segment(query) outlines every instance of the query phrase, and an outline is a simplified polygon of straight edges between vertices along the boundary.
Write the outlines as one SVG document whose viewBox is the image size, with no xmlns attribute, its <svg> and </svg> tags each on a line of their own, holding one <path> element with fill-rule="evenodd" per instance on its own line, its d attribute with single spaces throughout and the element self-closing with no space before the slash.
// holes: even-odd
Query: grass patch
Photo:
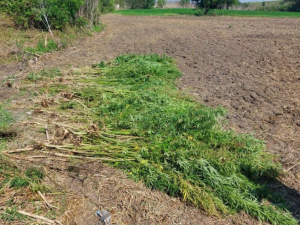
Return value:
<svg viewBox="0 0 300 225">
<path fill-rule="evenodd" d="M 3 136 L 7 130 L 8 130 L 10 126 L 14 121 L 12 116 L 8 111 L 4 110 L 2 106 L 0 106 L 0 136 Z"/>
<path fill-rule="evenodd" d="M 16 221 L 17 220 L 19 221 L 24 219 L 25 217 L 25 216 L 17 212 L 17 208 L 15 207 L 11 207 L 13 208 L 6 208 L 4 212 L 0 214 L 0 218 L 4 221 L 9 223 L 10 222 Z"/>
<path fill-rule="evenodd" d="M 230 16 L 247 17 L 289 17 L 300 18 L 300 13 L 298 12 L 292 12 L 274 11 L 258 11 L 240 10 L 214 10 L 214 12 L 218 15 Z"/>
<path fill-rule="evenodd" d="M 41 168 L 34 167 L 30 167 L 25 171 L 25 175 L 29 178 L 34 181 L 39 181 L 43 180 L 44 176 L 45 178 L 45 173 L 43 169 Z"/>
<path fill-rule="evenodd" d="M 44 69 L 37 73 L 31 72 L 28 74 L 27 79 L 28 80 L 34 82 L 47 78 L 53 78 L 62 76 L 62 74 L 60 70 L 56 68 L 51 68 L 47 69 Z"/>
<path fill-rule="evenodd" d="M 25 179 L 21 177 L 16 176 L 18 177 L 11 178 L 13 179 L 10 182 L 10 188 L 20 188 L 29 186 L 29 182 L 28 179 Z"/>
<path fill-rule="evenodd" d="M 101 63 L 86 73 L 87 78 L 79 83 L 87 84 L 76 90 L 76 94 L 92 114 L 93 120 L 98 122 L 100 132 L 78 132 L 83 139 L 83 143 L 74 147 L 67 145 L 58 148 L 61 150 L 70 151 L 76 154 L 94 156 L 108 162 L 115 167 L 126 171 L 129 176 L 137 181 L 142 181 L 150 188 L 161 190 L 172 196 L 179 196 L 185 201 L 203 209 L 211 215 L 225 214 L 244 211 L 260 220 L 270 222 L 274 224 L 297 224 L 290 214 L 283 209 L 281 200 L 273 196 L 259 181 L 275 178 L 280 171 L 280 166 L 274 163 L 273 157 L 265 151 L 265 146 L 263 142 L 249 135 L 241 135 L 234 132 L 224 130 L 222 126 L 226 112 L 221 108 L 210 108 L 199 104 L 177 90 L 176 81 L 181 75 L 171 58 L 165 56 L 149 55 L 139 56 L 133 55 L 119 56 L 113 63 L 106 64 Z"/>
<path fill-rule="evenodd" d="M 42 54 L 55 51 L 58 50 L 58 46 L 56 42 L 50 39 L 48 43 L 47 44 L 47 45 L 44 44 L 46 43 L 42 40 L 39 41 L 36 47 L 37 48 L 30 48 L 32 47 L 25 48 L 25 51 L 29 52 L 34 53 Z"/>
<path fill-rule="evenodd" d="M 173 9 L 132 9 L 115 11 L 114 13 L 117 14 L 136 16 L 157 16 L 178 15 L 196 15 L 200 16 L 204 14 L 199 10 L 193 9 L 186 9 L 177 8 Z M 227 10 L 215 9 L 214 11 L 209 14 L 214 15 L 234 16 L 245 17 L 294 17 L 298 18 L 300 17 L 300 13 L 298 12 L 291 12 L 269 11 L 260 11 L 238 10 Z"/>
<path fill-rule="evenodd" d="M 172 9 L 160 9 L 154 8 L 152 9 L 134 9 L 118 10 L 113 12 L 114 14 L 118 14 L 134 16 L 156 16 L 175 15 L 194 15 L 196 11 L 195 9 L 174 8 Z"/>
</svg>

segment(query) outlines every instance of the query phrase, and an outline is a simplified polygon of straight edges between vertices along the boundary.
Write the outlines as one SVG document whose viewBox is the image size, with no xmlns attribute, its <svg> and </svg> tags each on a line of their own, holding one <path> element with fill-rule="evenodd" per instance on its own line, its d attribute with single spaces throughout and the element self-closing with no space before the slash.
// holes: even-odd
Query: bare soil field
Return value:
<svg viewBox="0 0 300 225">
<path fill-rule="evenodd" d="M 147 54 L 151 53 L 166 54 L 176 59 L 179 68 L 184 75 L 178 82 L 178 88 L 187 91 L 203 104 L 211 106 L 222 106 L 228 109 L 229 126 L 240 132 L 249 133 L 265 140 L 269 151 L 278 156 L 286 172 L 286 176 L 282 177 L 280 182 L 269 186 L 281 194 L 289 201 L 294 216 L 300 219 L 300 71 L 300 20 L 289 18 L 246 18 L 224 17 L 190 17 L 182 16 L 148 17 L 137 17 L 114 15 L 107 15 L 102 17 L 102 22 L 107 26 L 104 31 L 92 37 L 88 37 L 80 40 L 71 47 L 62 51 L 45 54 L 34 64 L 28 65 L 23 71 L 19 71 L 19 65 L 15 64 L 0 65 L 0 79 L 13 75 L 25 76 L 29 71 L 38 71 L 45 68 L 54 67 L 65 69 L 83 66 L 102 61 L 110 60 L 121 54 Z M 120 224 L 214 224 L 256 224 L 257 222 L 246 216 L 241 216 L 223 220 L 212 219 L 202 215 L 199 220 L 200 212 L 158 192 L 153 193 L 142 186 L 131 181 L 127 181 L 123 175 L 113 169 L 107 169 L 83 166 L 80 170 L 85 177 L 81 180 L 74 175 L 65 175 L 61 183 L 69 189 L 78 199 L 77 204 L 71 204 L 73 213 L 81 216 L 69 215 L 70 219 L 78 224 L 88 220 L 88 213 L 101 205 L 94 197 L 93 190 L 100 190 L 97 186 L 101 182 L 106 185 L 100 187 L 104 190 L 115 190 L 108 192 L 113 196 L 107 196 L 109 200 L 107 204 L 115 205 L 120 204 L 116 209 L 115 213 L 120 219 Z M 13 95 L 17 90 L 2 84 L 0 90 L 0 100 L 4 100 Z M 124 191 L 121 187 L 127 184 L 127 196 L 121 196 Z M 52 170 L 61 171 L 57 166 L 53 166 Z M 92 181 L 88 182 L 90 177 L 96 177 Z M 126 216 L 135 214 L 135 218 Z M 139 190 L 131 189 L 134 185 Z M 165 220 L 161 219 L 164 214 Z M 82 190 L 91 190 L 86 192 Z"/>
</svg>

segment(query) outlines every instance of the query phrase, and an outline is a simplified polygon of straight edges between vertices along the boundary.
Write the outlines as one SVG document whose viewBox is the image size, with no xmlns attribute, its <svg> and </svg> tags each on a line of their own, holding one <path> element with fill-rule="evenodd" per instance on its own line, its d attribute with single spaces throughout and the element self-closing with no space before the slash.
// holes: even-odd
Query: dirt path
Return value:
<svg viewBox="0 0 300 225">
<path fill-rule="evenodd" d="M 261 138 L 265 138 L 269 152 L 278 154 L 285 169 L 289 170 L 288 175 L 279 186 L 292 202 L 294 215 L 299 217 L 300 199 L 300 90 L 300 19 L 274 18 L 192 17 L 179 16 L 161 17 L 134 17 L 115 15 L 102 16 L 102 20 L 107 28 L 100 34 L 78 41 L 74 46 L 62 51 L 44 55 L 37 63 L 26 69 L 33 70 L 50 67 L 70 68 L 83 66 L 102 61 L 110 60 L 121 54 L 147 54 L 151 53 L 168 54 L 176 59 L 179 67 L 184 75 L 179 82 L 179 87 L 188 91 L 200 101 L 207 105 L 213 106 L 222 105 L 228 109 L 228 117 L 230 125 L 240 132 L 252 133 Z M 18 73 L 17 66 L 0 66 L 0 76 Z"/>
</svg>

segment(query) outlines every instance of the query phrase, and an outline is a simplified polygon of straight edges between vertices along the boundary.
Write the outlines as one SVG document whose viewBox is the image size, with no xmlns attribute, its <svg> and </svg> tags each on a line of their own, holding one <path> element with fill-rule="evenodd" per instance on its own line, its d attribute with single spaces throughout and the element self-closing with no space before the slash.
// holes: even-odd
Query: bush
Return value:
<svg viewBox="0 0 300 225">
<path fill-rule="evenodd" d="M 32 25 L 34 24 L 34 17 L 31 9 L 32 5 L 31 1 L 27 0 L 2 0 L 0 3 L 0 9 L 5 11 L 10 15 L 12 15 L 15 19 L 15 24 L 20 27 L 24 28 L 28 28 Z"/>
<path fill-rule="evenodd" d="M 81 27 L 87 25 L 98 25 L 100 12 L 106 12 L 114 10 L 114 0 L 70 0 L 66 1 L 62 0 L 2 0 L 0 3 L 0 10 L 3 10 L 14 17 L 16 25 L 21 28 L 29 28 L 33 27 L 41 29 L 45 29 L 49 30 L 49 28 L 59 30 L 63 30 L 66 26 L 68 24 Z"/>
<path fill-rule="evenodd" d="M 68 22 L 69 23 L 74 25 L 76 22 L 76 14 L 78 11 L 80 6 L 84 4 L 83 0 L 67 0 L 69 1 L 55 0 L 3 0 L 1 3 L 0 8 L 5 11 L 10 15 L 14 16 L 16 25 L 22 28 L 27 28 L 34 27 L 43 29 L 47 28 L 45 21 L 45 17 L 46 15 L 50 23 L 51 20 L 51 28 L 56 29 L 62 30 Z"/>
<path fill-rule="evenodd" d="M 33 6 L 34 8 L 32 9 L 37 22 L 38 22 L 40 27 L 46 28 L 44 13 L 47 15 L 51 22 L 51 27 L 54 29 L 62 30 L 68 23 L 72 25 L 76 25 L 76 14 L 78 11 L 80 6 L 84 4 L 83 0 L 71 0 L 67 1 L 55 0 L 35 0 L 36 2 Z"/>
</svg>

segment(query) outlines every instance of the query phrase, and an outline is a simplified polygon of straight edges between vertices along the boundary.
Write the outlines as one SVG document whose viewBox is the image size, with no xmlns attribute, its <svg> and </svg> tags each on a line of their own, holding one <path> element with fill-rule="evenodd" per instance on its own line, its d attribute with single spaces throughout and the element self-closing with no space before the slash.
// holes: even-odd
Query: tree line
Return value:
<svg viewBox="0 0 300 225">
<path fill-rule="evenodd" d="M 115 3 L 123 7 L 134 9 L 147 9 L 151 8 L 155 5 L 156 0 L 0 0 L 0 10 L 5 11 L 14 18 L 16 25 L 21 28 L 29 28 L 33 27 L 41 29 L 48 29 L 51 33 L 51 29 L 63 30 L 67 25 L 76 26 L 96 26 L 99 22 L 99 17 L 101 13 L 114 10 Z M 238 0 L 192 0 L 190 1 L 195 4 L 197 8 L 203 9 L 205 14 L 212 9 L 217 8 L 221 5 L 225 5 L 229 6 L 238 2 Z M 291 3 L 291 7 L 292 11 L 300 11 L 300 0 L 283 0 Z M 158 6 L 162 8 L 166 2 L 166 0 L 157 0 L 158 5 Z M 188 4 L 189 0 L 180 0 L 181 5 Z"/>
<path fill-rule="evenodd" d="M 99 24 L 99 17 L 102 12 L 112 11 L 114 8 L 114 0 L 0 0 L 0 10 L 5 12 L 14 18 L 15 23 L 18 27 L 26 29 L 29 28 L 50 29 L 63 30 L 67 25 L 76 26 L 84 26 L 88 25 L 91 26 Z"/>
</svg>

